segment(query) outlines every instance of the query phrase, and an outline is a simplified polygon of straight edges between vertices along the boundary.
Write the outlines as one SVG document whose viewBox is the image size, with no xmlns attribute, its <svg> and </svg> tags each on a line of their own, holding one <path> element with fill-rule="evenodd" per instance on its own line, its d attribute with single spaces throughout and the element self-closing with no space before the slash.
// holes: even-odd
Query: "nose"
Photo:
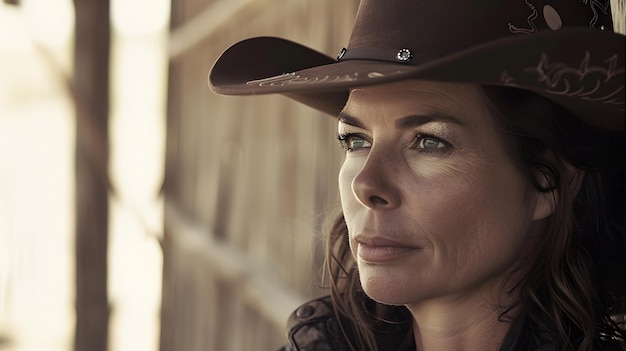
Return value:
<svg viewBox="0 0 626 351">
<path fill-rule="evenodd" d="M 400 171 L 397 162 L 393 160 L 390 156 L 381 153 L 375 154 L 372 150 L 361 170 L 357 173 L 352 182 L 352 191 L 361 204 L 373 210 L 391 210 L 400 206 L 401 202 L 401 192 L 399 186 Z"/>
</svg>

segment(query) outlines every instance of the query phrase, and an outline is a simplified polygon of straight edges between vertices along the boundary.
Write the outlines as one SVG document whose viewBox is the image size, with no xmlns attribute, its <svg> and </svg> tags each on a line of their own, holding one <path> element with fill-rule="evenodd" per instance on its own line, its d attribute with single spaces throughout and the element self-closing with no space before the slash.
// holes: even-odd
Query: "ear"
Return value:
<svg viewBox="0 0 626 351">
<path fill-rule="evenodd" d="M 532 220 L 541 220 L 546 218 L 555 212 L 556 204 L 557 200 L 560 196 L 559 189 L 554 189 L 551 191 L 543 193 L 536 191 L 537 196 Z M 564 188 L 567 192 L 567 202 L 573 202 L 581 187 L 585 172 L 569 164 L 564 162 L 564 174 L 562 174 L 562 179 L 565 184 Z M 538 174 L 537 177 L 539 182 L 542 187 L 549 187 L 549 181 L 544 174 Z"/>
</svg>

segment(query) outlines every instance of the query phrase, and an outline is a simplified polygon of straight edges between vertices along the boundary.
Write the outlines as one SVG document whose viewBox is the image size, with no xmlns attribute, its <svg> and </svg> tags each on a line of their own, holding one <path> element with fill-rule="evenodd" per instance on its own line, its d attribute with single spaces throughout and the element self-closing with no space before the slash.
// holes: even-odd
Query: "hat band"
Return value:
<svg viewBox="0 0 626 351">
<path fill-rule="evenodd" d="M 407 48 L 396 49 L 382 48 L 349 48 L 351 49 L 342 48 L 337 57 L 337 61 L 354 60 L 373 60 L 409 64 L 407 63 L 417 64 L 435 58 L 428 55 L 420 54 L 416 55 L 413 51 Z"/>
</svg>

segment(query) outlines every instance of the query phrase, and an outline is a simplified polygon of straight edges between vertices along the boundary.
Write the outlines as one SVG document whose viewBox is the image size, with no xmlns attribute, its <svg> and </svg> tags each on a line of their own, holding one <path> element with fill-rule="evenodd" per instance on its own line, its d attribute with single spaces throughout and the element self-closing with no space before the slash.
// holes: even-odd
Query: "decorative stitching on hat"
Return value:
<svg viewBox="0 0 626 351">
<path fill-rule="evenodd" d="M 527 18 L 527 22 L 530 28 L 522 28 L 514 26 L 512 23 L 508 23 L 509 29 L 510 32 L 515 34 L 520 33 L 527 34 L 531 34 L 537 32 L 537 28 L 534 22 L 538 18 L 538 13 L 536 7 L 527 1 L 525 0 L 525 2 L 530 9 L 532 10 L 531 14 Z"/>
<path fill-rule="evenodd" d="M 515 78 L 509 75 L 508 71 L 502 71 L 500 75 L 500 81 L 505 85 L 513 87 L 519 87 L 519 84 L 515 83 Z"/>
<path fill-rule="evenodd" d="M 610 0 L 604 0 L 604 3 L 602 3 L 602 0 L 583 0 L 584 4 L 589 4 L 593 13 L 593 17 L 591 21 L 590 22 L 590 27 L 595 28 L 596 28 L 597 21 L 599 16 L 599 11 L 602 11 L 605 15 L 607 14 L 610 7 Z"/>
<path fill-rule="evenodd" d="M 352 82 L 358 80 L 359 72 L 354 72 L 356 73 L 333 76 L 329 75 L 318 77 L 303 77 L 294 73 L 285 73 L 281 75 L 245 82 L 247 85 L 270 86 L 300 85 L 315 84 L 326 82 Z"/>
<path fill-rule="evenodd" d="M 545 91 L 551 94 L 578 97 L 584 100 L 601 102 L 607 104 L 624 104 L 624 83 L 619 84 L 619 80 L 614 81 L 617 85 L 609 91 L 601 88 L 607 86 L 614 79 L 619 79 L 619 76 L 624 76 L 625 71 L 623 66 L 618 67 L 619 58 L 616 54 L 601 62 L 606 63 L 606 67 L 590 65 L 590 53 L 586 52 L 584 57 L 578 67 L 571 67 L 564 63 L 554 62 L 550 63 L 547 55 L 544 51 L 541 56 L 540 60 L 537 65 L 528 67 L 523 71 L 529 73 L 534 73 L 538 75 L 538 82 L 543 82 L 546 87 Z M 502 74 L 501 78 L 510 78 Z M 600 95 L 597 94 L 601 91 Z"/>
<path fill-rule="evenodd" d="M 604 25 L 596 28 L 600 14 L 607 15 L 610 8 L 610 0 L 582 0 L 584 4 L 588 4 L 593 14 L 592 18 L 589 23 L 589 27 L 597 29 L 604 30 L 606 29 Z M 537 28 L 535 21 L 538 17 L 538 11 L 535 5 L 534 5 L 527 0 L 523 0 L 531 10 L 531 12 L 527 19 L 528 27 L 526 28 L 516 26 L 509 22 L 508 25 L 510 32 L 516 34 L 520 33 L 523 34 L 532 34 L 537 32 Z M 557 26 L 553 25 L 546 17 L 546 22 L 551 29 L 558 29 Z M 544 17 L 546 8 L 547 7 L 556 13 L 556 10 L 550 5 L 546 5 L 544 8 Z"/>
</svg>

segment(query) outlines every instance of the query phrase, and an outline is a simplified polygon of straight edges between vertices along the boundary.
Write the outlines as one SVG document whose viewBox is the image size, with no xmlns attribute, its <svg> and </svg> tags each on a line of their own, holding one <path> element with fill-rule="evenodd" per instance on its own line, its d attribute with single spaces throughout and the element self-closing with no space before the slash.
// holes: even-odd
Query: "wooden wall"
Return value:
<svg viewBox="0 0 626 351">
<path fill-rule="evenodd" d="M 161 351 L 220 350 L 274 350 L 286 342 L 284 326 L 289 313 L 306 299 L 323 294 L 321 277 L 322 259 L 322 227 L 328 213 L 336 213 L 339 206 L 335 179 L 343 156 L 335 140 L 335 120 L 281 96 L 249 97 L 227 97 L 214 95 L 207 87 L 207 73 L 219 54 L 231 44 L 248 37 L 265 35 L 278 36 L 297 41 L 333 56 L 347 44 L 359 0 L 174 0 L 172 6 L 171 60 L 168 104 L 165 200 L 164 278 L 162 312 Z"/>
</svg>

